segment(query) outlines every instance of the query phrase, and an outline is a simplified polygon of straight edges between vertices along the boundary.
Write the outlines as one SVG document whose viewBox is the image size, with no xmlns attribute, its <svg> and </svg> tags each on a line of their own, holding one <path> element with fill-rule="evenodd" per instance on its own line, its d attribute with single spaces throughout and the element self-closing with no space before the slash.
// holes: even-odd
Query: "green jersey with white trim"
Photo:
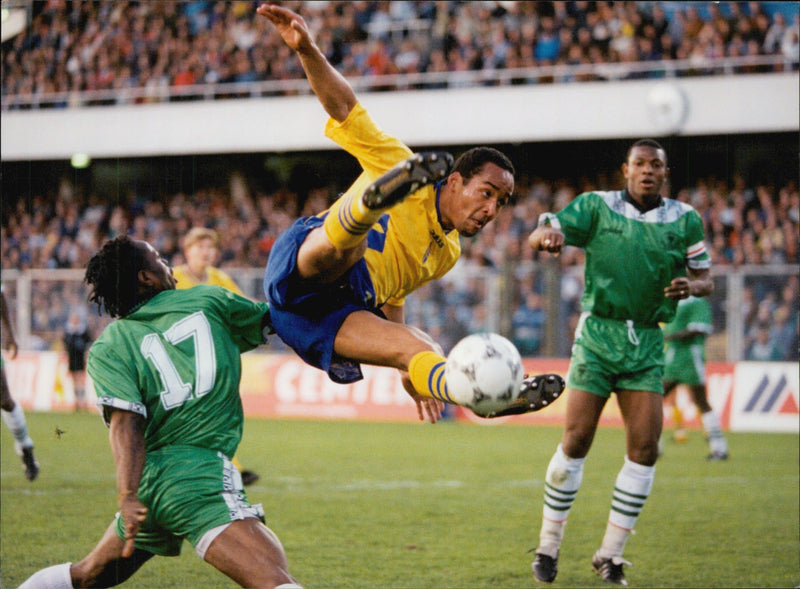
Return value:
<svg viewBox="0 0 800 589">
<path fill-rule="evenodd" d="M 688 347 L 694 344 L 703 344 L 706 336 L 713 332 L 712 308 L 706 298 L 691 297 L 679 301 L 675 318 L 669 323 L 665 324 L 663 329 L 667 348 L 676 347 L 674 348 Z M 679 339 L 669 339 L 669 336 L 681 332 L 692 332 L 693 336 Z"/>
<path fill-rule="evenodd" d="M 229 457 L 234 455 L 242 435 L 243 413 L 239 389 L 241 374 L 241 353 L 263 343 L 262 320 L 269 308 L 266 303 L 251 301 L 219 286 L 200 285 L 190 289 L 160 292 L 130 313 L 110 324 L 92 346 L 89 352 L 87 370 L 93 381 L 105 422 L 109 423 L 109 409 L 115 408 L 139 413 L 146 418 L 145 443 L 148 452 L 170 445 L 189 445 L 218 451 Z"/>
<path fill-rule="evenodd" d="M 624 191 L 582 193 L 562 210 L 554 215 L 547 212 L 540 221 L 558 228 L 564 233 L 566 244 L 585 249 L 585 289 L 581 303 L 583 310 L 602 317 L 648 324 L 671 321 L 676 311 L 676 301 L 664 296 L 664 290 L 674 278 L 686 275 L 686 267 L 699 270 L 710 268 L 710 258 L 705 248 L 703 224 L 699 215 L 690 205 L 674 200 L 664 198 L 659 206 L 642 214 L 626 197 Z"/>
</svg>

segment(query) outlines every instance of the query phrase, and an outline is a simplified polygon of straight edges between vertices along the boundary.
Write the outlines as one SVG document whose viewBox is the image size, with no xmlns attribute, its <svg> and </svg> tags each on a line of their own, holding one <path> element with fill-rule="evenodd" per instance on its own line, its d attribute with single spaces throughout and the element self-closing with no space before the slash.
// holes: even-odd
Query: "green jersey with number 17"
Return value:
<svg viewBox="0 0 800 589">
<path fill-rule="evenodd" d="M 241 371 L 240 354 L 263 343 L 262 320 L 269 307 L 266 303 L 254 302 L 217 286 L 200 285 L 188 290 L 163 291 L 107 327 L 89 350 L 87 370 L 93 381 L 104 419 L 108 425 L 109 409 L 115 408 L 139 413 L 146 418 L 145 443 L 148 452 L 172 445 L 188 445 L 214 450 L 230 457 L 234 454 L 242 436 L 243 413 L 239 390 Z"/>
<path fill-rule="evenodd" d="M 686 267 L 699 270 L 710 268 L 710 258 L 705 248 L 703 224 L 699 214 L 689 205 L 672 199 L 662 199 L 659 206 L 642 214 L 626 197 L 624 191 L 583 193 L 555 215 L 546 212 L 539 223 L 548 223 L 564 232 L 566 244 L 585 249 L 585 290 L 581 302 L 583 310 L 602 317 L 648 324 L 671 321 L 675 314 L 677 301 L 664 297 L 664 290 L 674 278 L 686 275 Z"/>
</svg>

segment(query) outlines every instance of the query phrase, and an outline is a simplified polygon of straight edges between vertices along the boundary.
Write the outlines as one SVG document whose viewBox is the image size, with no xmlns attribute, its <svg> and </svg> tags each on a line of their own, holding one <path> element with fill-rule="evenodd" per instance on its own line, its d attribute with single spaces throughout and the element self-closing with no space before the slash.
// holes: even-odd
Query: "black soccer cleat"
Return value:
<svg viewBox="0 0 800 589">
<path fill-rule="evenodd" d="M 423 152 L 417 154 L 393 167 L 374 182 L 366 189 L 362 197 L 362 201 L 369 210 L 383 209 L 391 206 L 423 187 L 434 183 L 445 178 L 448 174 L 453 164 L 453 156 L 446 152 Z"/>
<path fill-rule="evenodd" d="M 605 582 L 620 585 L 627 586 L 628 584 L 623 571 L 623 565 L 630 565 L 631 564 L 620 557 L 604 558 L 595 555 L 592 560 L 592 567 L 594 572 L 602 578 Z"/>
<path fill-rule="evenodd" d="M 34 481 L 37 477 L 40 469 L 38 461 L 34 458 L 33 447 L 23 447 L 21 457 L 26 478 L 30 481 Z"/>
<path fill-rule="evenodd" d="M 250 486 L 256 482 L 260 479 L 260 475 L 254 471 L 248 470 L 242 470 L 240 474 L 241 476 L 243 486 Z"/>
<path fill-rule="evenodd" d="M 532 566 L 533 575 L 538 582 L 547 583 L 552 583 L 556 577 L 558 569 L 557 565 L 558 561 L 558 555 L 554 558 L 548 555 L 537 552 L 533 561 Z"/>
<path fill-rule="evenodd" d="M 724 461 L 728 459 L 728 452 L 715 451 L 707 455 L 706 459 L 710 461 Z"/>
<path fill-rule="evenodd" d="M 565 380 L 558 374 L 545 374 L 525 378 L 522 383 L 518 397 L 505 408 L 501 410 L 487 415 L 488 418 L 520 414 L 538 411 L 548 406 L 560 397 L 565 387 Z"/>
</svg>

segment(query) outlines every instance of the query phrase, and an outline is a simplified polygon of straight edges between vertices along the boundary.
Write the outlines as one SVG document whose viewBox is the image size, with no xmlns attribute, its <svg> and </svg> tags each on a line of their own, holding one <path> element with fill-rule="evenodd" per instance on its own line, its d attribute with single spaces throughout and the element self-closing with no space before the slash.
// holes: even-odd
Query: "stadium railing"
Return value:
<svg viewBox="0 0 800 589">
<path fill-rule="evenodd" d="M 514 339 L 513 314 L 530 284 L 534 284 L 541 290 L 544 303 L 545 319 L 542 325 L 541 348 L 533 355 L 545 357 L 568 357 L 582 288 L 582 267 L 574 266 L 563 269 L 556 263 L 509 264 L 503 268 L 458 265 L 448 275 L 410 295 L 406 303 L 406 320 L 434 335 L 447 350 L 448 341 L 466 332 L 495 331 Z M 21 270 L 3 269 L 2 278 L 21 349 L 45 351 L 59 348 L 61 333 L 70 309 L 77 306 L 85 311 L 92 333 L 96 336 L 109 321 L 98 315 L 95 306 L 88 303 L 88 291 L 83 281 L 84 271 L 80 269 L 53 269 Z M 784 287 L 798 277 L 796 265 L 768 265 L 719 266 L 714 268 L 715 291 L 710 298 L 714 315 L 715 329 L 707 344 L 708 360 L 733 362 L 744 360 L 748 333 L 754 327 L 744 309 L 768 299 L 780 304 Z M 262 300 L 263 268 L 225 268 L 247 295 Z M 269 348 L 274 351 L 288 350 L 274 337 Z M 795 291 L 792 309 L 798 309 L 800 302 Z M 797 360 L 798 349 L 794 349 L 789 360 Z"/>
<path fill-rule="evenodd" d="M 798 59 L 779 55 L 715 58 L 693 58 L 684 60 L 637 62 L 611 62 L 571 65 L 558 65 L 523 68 L 419 73 L 356 77 L 348 78 L 356 92 L 367 91 L 449 89 L 486 86 L 567 83 L 578 81 L 615 81 L 737 74 L 793 71 L 798 69 Z M 304 95 L 312 93 L 305 78 L 287 80 L 273 80 L 256 82 L 120 88 L 92 91 L 3 95 L 0 106 L 4 110 L 141 104 L 198 100 L 236 99 Z"/>
</svg>

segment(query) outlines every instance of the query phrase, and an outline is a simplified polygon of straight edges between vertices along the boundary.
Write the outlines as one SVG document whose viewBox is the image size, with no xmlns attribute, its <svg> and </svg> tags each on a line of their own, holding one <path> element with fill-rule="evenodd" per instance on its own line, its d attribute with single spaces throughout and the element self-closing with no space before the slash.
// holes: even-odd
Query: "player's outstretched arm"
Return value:
<svg viewBox="0 0 800 589">
<path fill-rule="evenodd" d="M 353 90 L 344 77 L 330 64 L 313 39 L 307 24 L 303 18 L 289 9 L 272 4 L 262 4 L 257 10 L 258 14 L 265 17 L 274 25 L 286 44 L 297 54 L 313 91 L 328 114 L 337 121 L 343 121 L 358 101 Z"/>
</svg>

